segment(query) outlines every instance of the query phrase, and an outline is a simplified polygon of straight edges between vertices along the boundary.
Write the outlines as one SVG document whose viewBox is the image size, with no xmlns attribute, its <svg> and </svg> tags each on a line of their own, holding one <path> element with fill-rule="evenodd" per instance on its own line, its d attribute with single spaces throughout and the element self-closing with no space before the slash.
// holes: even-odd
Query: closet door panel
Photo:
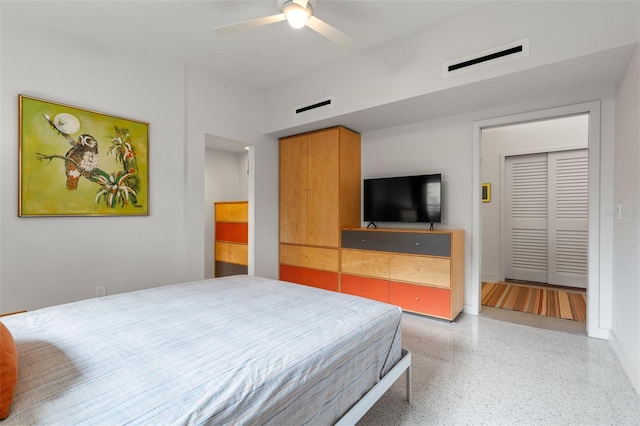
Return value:
<svg viewBox="0 0 640 426">
<path fill-rule="evenodd" d="M 307 244 L 312 245 L 332 247 L 338 247 L 339 243 L 339 147 L 338 128 L 315 133 L 308 134 L 308 239 Z"/>
<path fill-rule="evenodd" d="M 308 220 L 307 212 L 308 206 L 308 195 L 307 136 L 300 136 L 280 140 L 280 241 L 286 243 L 306 244 L 308 230 L 307 226 Z"/>
<path fill-rule="evenodd" d="M 549 153 L 549 251 L 548 282 L 552 284 L 587 288 L 588 258 L 588 153 L 586 149 Z"/>
<path fill-rule="evenodd" d="M 511 157 L 507 157 L 506 164 L 506 209 L 507 213 L 506 218 L 507 239 L 505 271 L 505 278 L 519 280 L 547 283 L 548 267 L 548 171 L 547 153 Z"/>
</svg>

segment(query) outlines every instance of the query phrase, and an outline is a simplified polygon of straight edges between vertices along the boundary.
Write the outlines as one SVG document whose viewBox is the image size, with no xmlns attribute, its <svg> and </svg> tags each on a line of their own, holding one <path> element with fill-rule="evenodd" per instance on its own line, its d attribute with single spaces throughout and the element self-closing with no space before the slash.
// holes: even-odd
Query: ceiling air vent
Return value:
<svg viewBox="0 0 640 426">
<path fill-rule="evenodd" d="M 443 73 L 445 76 L 459 72 L 474 69 L 483 66 L 490 65 L 521 57 L 528 56 L 529 52 L 529 39 L 523 39 L 481 52 L 452 61 L 445 63 L 443 67 Z"/>
<path fill-rule="evenodd" d="M 319 109 L 325 109 L 329 108 L 333 106 L 333 97 L 329 97 L 321 100 L 315 101 L 310 104 L 304 105 L 299 106 L 294 108 L 294 116 L 298 116 L 301 114 L 305 113 Z"/>
</svg>

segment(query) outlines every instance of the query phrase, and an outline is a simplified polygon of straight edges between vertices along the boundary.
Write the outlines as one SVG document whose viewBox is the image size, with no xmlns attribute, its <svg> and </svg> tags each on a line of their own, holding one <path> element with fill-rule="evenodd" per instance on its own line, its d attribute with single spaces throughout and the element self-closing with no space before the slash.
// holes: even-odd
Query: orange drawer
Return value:
<svg viewBox="0 0 640 426">
<path fill-rule="evenodd" d="M 338 291 L 338 275 L 337 273 L 293 266 L 281 264 L 280 267 L 280 280 L 301 284 L 307 285 L 327 290 Z"/>
<path fill-rule="evenodd" d="M 453 320 L 451 317 L 450 290 L 446 289 L 422 286 L 402 283 L 390 282 L 390 303 L 401 307 L 405 310 L 446 319 Z"/>
<path fill-rule="evenodd" d="M 215 239 L 219 241 L 233 242 L 242 243 L 248 243 L 248 223 L 236 223 L 220 222 L 216 222 L 215 227 Z"/>
<path fill-rule="evenodd" d="M 341 292 L 349 294 L 364 297 L 371 299 L 377 300 L 382 302 L 389 303 L 389 281 L 385 280 L 355 276 L 346 274 L 342 274 Z"/>
</svg>

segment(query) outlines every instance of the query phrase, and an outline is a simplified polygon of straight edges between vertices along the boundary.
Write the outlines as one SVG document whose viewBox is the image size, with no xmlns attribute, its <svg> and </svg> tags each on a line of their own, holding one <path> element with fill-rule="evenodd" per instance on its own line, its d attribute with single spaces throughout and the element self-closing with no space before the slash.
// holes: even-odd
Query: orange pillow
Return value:
<svg viewBox="0 0 640 426">
<path fill-rule="evenodd" d="M 0 322 L 0 420 L 7 418 L 10 412 L 10 406 L 12 402 L 14 394 L 14 390 L 17 382 L 17 363 L 18 365 L 17 351 L 14 340 L 10 332 L 2 322 Z"/>
</svg>

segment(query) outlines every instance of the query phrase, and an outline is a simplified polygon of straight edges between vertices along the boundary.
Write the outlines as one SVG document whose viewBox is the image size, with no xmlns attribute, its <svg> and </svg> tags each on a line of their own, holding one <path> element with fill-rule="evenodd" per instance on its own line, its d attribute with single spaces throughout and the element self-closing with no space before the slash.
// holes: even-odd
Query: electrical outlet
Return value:
<svg viewBox="0 0 640 426">
<path fill-rule="evenodd" d="M 96 286 L 95 290 L 96 292 L 96 297 L 102 297 L 106 296 L 106 286 Z"/>
</svg>

